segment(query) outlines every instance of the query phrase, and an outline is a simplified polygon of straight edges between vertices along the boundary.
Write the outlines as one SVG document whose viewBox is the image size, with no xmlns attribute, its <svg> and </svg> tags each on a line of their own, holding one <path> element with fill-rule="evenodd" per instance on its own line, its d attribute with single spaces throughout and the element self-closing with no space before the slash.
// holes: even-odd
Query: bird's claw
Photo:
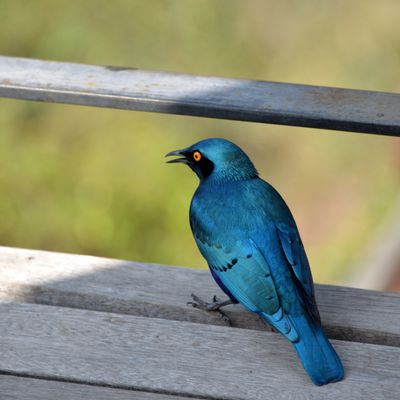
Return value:
<svg viewBox="0 0 400 400">
<path fill-rule="evenodd" d="M 232 326 L 232 323 L 229 317 L 220 308 L 233 303 L 229 300 L 222 301 L 215 295 L 213 296 L 213 300 L 210 304 L 200 298 L 194 294 L 191 294 L 193 301 L 187 303 L 187 305 L 191 305 L 192 307 L 201 309 L 201 310 L 209 312 L 218 312 L 220 315 L 222 320 L 230 326 Z"/>
</svg>

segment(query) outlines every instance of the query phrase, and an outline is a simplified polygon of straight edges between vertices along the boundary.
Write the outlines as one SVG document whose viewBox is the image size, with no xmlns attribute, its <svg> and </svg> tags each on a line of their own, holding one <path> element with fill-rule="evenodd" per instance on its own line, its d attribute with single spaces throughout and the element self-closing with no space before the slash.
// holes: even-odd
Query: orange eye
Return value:
<svg viewBox="0 0 400 400">
<path fill-rule="evenodd" d="M 202 156 L 200 152 L 199 151 L 195 151 L 193 154 L 193 159 L 197 162 L 201 160 Z"/>
</svg>

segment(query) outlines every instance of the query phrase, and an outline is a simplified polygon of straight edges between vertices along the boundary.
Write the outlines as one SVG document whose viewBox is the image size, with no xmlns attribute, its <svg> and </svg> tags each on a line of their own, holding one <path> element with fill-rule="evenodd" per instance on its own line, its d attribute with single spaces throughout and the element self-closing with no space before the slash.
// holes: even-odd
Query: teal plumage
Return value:
<svg viewBox="0 0 400 400">
<path fill-rule="evenodd" d="M 224 139 L 208 139 L 181 150 L 168 154 L 184 156 L 171 162 L 184 162 L 199 176 L 200 183 L 193 197 L 190 208 L 190 223 L 197 246 L 209 265 L 212 275 L 223 291 L 235 302 L 239 302 L 247 309 L 260 315 L 292 343 L 307 373 L 317 386 L 343 379 L 344 373 L 340 359 L 323 332 L 314 294 L 313 282 L 306 254 L 292 214 L 283 199 L 273 187 L 261 179 L 249 158 L 238 146 Z"/>
</svg>

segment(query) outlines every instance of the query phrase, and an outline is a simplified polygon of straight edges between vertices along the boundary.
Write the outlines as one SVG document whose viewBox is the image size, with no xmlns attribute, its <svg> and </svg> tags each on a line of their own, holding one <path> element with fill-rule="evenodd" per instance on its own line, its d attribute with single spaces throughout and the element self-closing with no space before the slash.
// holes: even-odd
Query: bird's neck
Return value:
<svg viewBox="0 0 400 400">
<path fill-rule="evenodd" d="M 257 176 L 253 176 L 248 178 L 240 179 L 222 179 L 214 177 L 212 179 L 208 179 L 200 180 L 198 187 L 196 191 L 198 193 L 206 194 L 211 193 L 224 193 L 227 191 L 235 190 L 239 190 L 239 188 L 245 187 L 247 182 L 260 178 Z"/>
<path fill-rule="evenodd" d="M 234 182 L 247 181 L 245 180 L 253 179 L 258 177 L 258 173 L 255 168 L 241 169 L 236 169 L 232 167 L 228 169 L 219 170 L 217 168 L 206 178 L 200 180 L 200 184 L 215 185 L 219 185 L 228 184 Z"/>
</svg>

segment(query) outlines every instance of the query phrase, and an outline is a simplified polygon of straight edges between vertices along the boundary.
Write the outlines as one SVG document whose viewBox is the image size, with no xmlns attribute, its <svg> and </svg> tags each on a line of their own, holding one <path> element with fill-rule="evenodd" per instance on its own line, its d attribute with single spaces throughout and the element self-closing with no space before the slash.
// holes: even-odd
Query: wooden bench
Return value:
<svg viewBox="0 0 400 400">
<path fill-rule="evenodd" d="M 192 292 L 205 299 L 221 293 L 207 271 L 137 263 L 125 261 L 2 247 L 0 251 L 0 399 L 149 399 L 166 400 L 190 398 L 201 399 L 363 399 L 400 399 L 400 295 L 340 287 L 317 285 L 317 297 L 324 327 L 344 362 L 347 377 L 344 381 L 318 388 L 311 383 L 301 367 L 289 343 L 266 327 L 255 315 L 245 312 L 239 304 L 226 310 L 234 325 L 230 327 L 215 313 L 207 313 L 187 305 Z M 0 57 L 0 96 L 14 98 L 263 122 L 400 136 L 400 95 L 388 93 L 174 74 L 113 67 L 92 66 L 5 57 Z"/>
<path fill-rule="evenodd" d="M 108 399 L 138 398 L 167 400 L 185 397 L 220 399 L 316 398 L 389 399 L 400 398 L 400 294 L 378 292 L 331 286 L 317 286 L 317 296 L 324 325 L 345 365 L 346 377 L 345 381 L 320 388 L 312 385 L 299 363 L 290 345 L 279 335 L 267 329 L 263 322 L 240 306 L 229 306 L 227 312 L 233 323 L 233 327 L 227 326 L 217 313 L 207 313 L 187 305 L 192 292 L 208 299 L 220 292 L 207 271 L 175 267 L 145 264 L 87 256 L 62 254 L 2 247 L 0 251 L 1 302 L 0 307 L 0 398 L 37 399 Z"/>
</svg>

